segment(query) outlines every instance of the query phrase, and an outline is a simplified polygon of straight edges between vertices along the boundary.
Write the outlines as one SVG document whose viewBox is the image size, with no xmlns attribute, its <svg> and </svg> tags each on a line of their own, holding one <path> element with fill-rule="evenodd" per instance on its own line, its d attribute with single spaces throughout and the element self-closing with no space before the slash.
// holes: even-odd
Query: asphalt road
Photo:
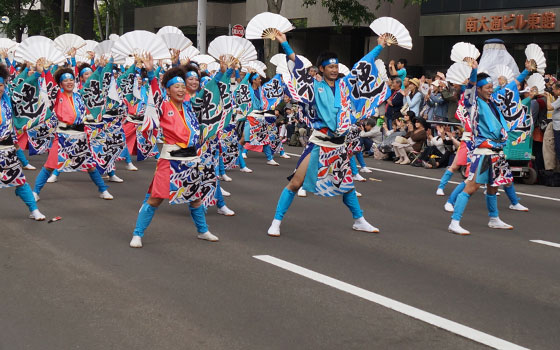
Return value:
<svg viewBox="0 0 560 350">
<path fill-rule="evenodd" d="M 60 216 L 64 219 L 51 224 L 27 220 L 26 208 L 11 189 L 0 189 L 0 350 L 25 349 L 55 350 L 68 349 L 485 349 L 489 347 L 462 336 L 254 258 L 258 255 L 269 255 L 403 303 L 523 347 L 534 349 L 559 349 L 560 339 L 560 248 L 529 242 L 534 239 L 560 243 L 560 200 L 560 188 L 518 185 L 518 191 L 541 197 L 521 195 L 522 203 L 530 208 L 530 213 L 510 212 L 505 194 L 498 199 L 502 220 L 515 226 L 514 231 L 489 230 L 483 194 L 473 195 L 461 224 L 473 233 L 467 238 L 447 233 L 450 214 L 443 212 L 444 198 L 435 196 L 436 181 L 377 170 L 365 177 L 380 180 L 357 184 L 365 217 L 382 231 L 376 235 L 351 230 L 352 218 L 340 198 L 296 198 L 284 221 L 281 238 L 271 238 L 266 235 L 279 195 L 298 158 L 280 159 L 281 167 L 266 166 L 263 154 L 250 153 L 248 164 L 255 173 L 228 172 L 234 182 L 222 184 L 233 196 L 225 199 L 237 216 L 223 217 L 210 207 L 207 218 L 211 232 L 220 237 L 219 244 L 196 240 L 194 226 L 185 206 L 161 205 L 145 235 L 143 249 L 128 248 L 137 213 L 156 164 L 151 160 L 136 164 L 140 172 L 117 171 L 126 182 L 109 187 L 116 200 L 101 201 L 87 174 L 62 174 L 57 184 L 47 184 L 41 194 L 40 209 L 49 217 Z M 439 179 L 443 170 L 424 170 L 366 158 L 370 167 Z M 34 165 L 40 165 L 44 157 L 32 157 Z M 25 172 L 32 184 L 37 172 Z M 302 150 L 294 147 L 288 151 L 298 153 Z"/>
</svg>

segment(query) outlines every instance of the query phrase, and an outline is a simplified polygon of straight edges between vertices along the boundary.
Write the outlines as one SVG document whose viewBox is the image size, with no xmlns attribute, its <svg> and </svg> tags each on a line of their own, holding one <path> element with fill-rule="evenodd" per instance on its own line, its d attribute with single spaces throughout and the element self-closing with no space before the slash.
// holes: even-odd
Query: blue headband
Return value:
<svg viewBox="0 0 560 350">
<path fill-rule="evenodd" d="M 86 67 L 82 69 L 79 74 L 80 77 L 87 72 L 92 72 L 92 69 L 90 67 Z"/>
<path fill-rule="evenodd" d="M 321 64 L 323 67 L 327 66 L 331 64 L 338 64 L 339 62 L 337 58 L 331 58 L 324 60 Z"/>
<path fill-rule="evenodd" d="M 4 84 L 4 80 L 1 76 L 0 79 L 0 84 Z"/>
<path fill-rule="evenodd" d="M 74 76 L 70 73 L 64 73 L 60 76 L 59 83 L 60 83 L 65 80 L 68 79 L 70 79 L 74 80 Z"/>
<path fill-rule="evenodd" d="M 199 78 L 197 72 L 193 71 L 189 71 L 186 73 L 186 77 L 187 79 L 191 77 L 196 77 L 197 79 Z"/>
<path fill-rule="evenodd" d="M 181 84 L 185 85 L 185 83 L 184 79 L 179 76 L 176 76 L 167 82 L 166 87 L 166 88 L 170 88 L 172 85 L 180 83 Z"/>
<path fill-rule="evenodd" d="M 492 83 L 492 81 L 490 77 L 486 77 L 488 78 L 485 78 L 477 82 L 477 87 L 481 87 Z"/>
</svg>

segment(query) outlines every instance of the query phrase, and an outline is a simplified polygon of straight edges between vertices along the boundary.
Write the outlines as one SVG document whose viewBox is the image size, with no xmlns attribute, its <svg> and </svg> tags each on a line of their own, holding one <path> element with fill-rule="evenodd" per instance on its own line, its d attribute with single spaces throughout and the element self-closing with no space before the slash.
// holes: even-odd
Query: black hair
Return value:
<svg viewBox="0 0 560 350">
<path fill-rule="evenodd" d="M 195 72 L 199 77 L 200 79 L 200 74 L 201 76 L 199 69 L 195 66 L 189 63 L 183 66 L 183 69 L 185 73 L 185 75 L 189 72 Z"/>
<path fill-rule="evenodd" d="M 366 125 L 368 125 L 372 127 L 375 127 L 376 125 L 376 121 L 374 119 L 370 118 L 368 118 L 366 122 Z"/>
<path fill-rule="evenodd" d="M 200 72 L 200 78 L 205 77 L 210 77 L 210 74 L 206 71 L 202 71 L 204 72 Z"/>
<path fill-rule="evenodd" d="M 326 52 L 323 52 L 318 55 L 316 63 L 317 67 L 321 67 L 322 66 L 322 62 L 328 59 L 333 58 L 338 59 L 338 55 L 336 53 L 328 51 L 324 51 Z"/>
<path fill-rule="evenodd" d="M 8 70 L 6 66 L 2 64 L 0 66 L 0 77 L 4 80 L 4 84 L 8 83 L 6 82 L 9 76 L 10 75 Z"/>
<path fill-rule="evenodd" d="M 178 76 L 179 77 L 184 78 L 185 76 L 185 72 L 183 68 L 184 67 L 177 66 L 179 67 L 174 67 L 165 72 L 162 78 L 161 82 L 162 86 L 166 87 L 167 83 L 172 79 Z"/>
<path fill-rule="evenodd" d="M 400 58 L 398 61 L 398 63 L 402 63 L 406 68 L 407 65 L 407 60 L 404 58 Z"/>
<path fill-rule="evenodd" d="M 250 75 L 248 79 L 249 83 L 252 84 L 253 80 L 257 78 L 258 77 L 258 73 L 254 72 L 253 72 L 251 73 L 250 74 Z"/>
<path fill-rule="evenodd" d="M 553 88 L 560 89 L 560 81 L 556 81 L 555 83 L 554 81 Z"/>
<path fill-rule="evenodd" d="M 77 68 L 78 73 L 79 73 L 85 68 L 90 68 L 91 70 L 91 65 L 87 63 L 84 62 L 82 63 L 77 64 L 76 68 Z"/>
<path fill-rule="evenodd" d="M 477 76 L 477 82 L 487 78 L 489 77 L 489 74 L 485 73 L 478 73 Z"/>
<path fill-rule="evenodd" d="M 60 83 L 59 80 L 62 75 L 66 73 L 68 73 L 74 76 L 74 72 L 72 69 L 63 67 L 58 69 L 55 71 L 54 76 L 55 81 L 59 84 Z"/>
<path fill-rule="evenodd" d="M 414 112 L 410 110 L 405 113 L 409 116 L 409 117 L 411 121 L 415 119 L 413 118 L 416 118 L 416 116 L 415 112 Z"/>
</svg>

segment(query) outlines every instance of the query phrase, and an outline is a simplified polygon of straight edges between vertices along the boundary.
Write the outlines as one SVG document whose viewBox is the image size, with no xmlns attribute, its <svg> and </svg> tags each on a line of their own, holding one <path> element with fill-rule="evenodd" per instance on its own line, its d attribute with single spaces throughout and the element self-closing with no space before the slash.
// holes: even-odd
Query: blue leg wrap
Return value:
<svg viewBox="0 0 560 350">
<path fill-rule="evenodd" d="M 497 196 L 495 195 L 486 194 L 486 203 L 489 217 L 497 217 L 499 216 L 497 202 Z"/>
<path fill-rule="evenodd" d="M 145 197 L 142 203 L 143 204 L 145 204 L 147 202 L 151 195 L 152 194 L 148 193 L 145 195 Z"/>
<path fill-rule="evenodd" d="M 463 182 L 456 186 L 456 187 L 451 194 L 448 199 L 447 202 L 453 205 L 455 205 L 455 203 L 459 194 L 463 191 L 466 186 L 466 184 L 467 183 Z"/>
<path fill-rule="evenodd" d="M 58 169 L 54 169 L 52 173 L 54 175 L 58 177 L 60 175 L 60 171 Z"/>
<path fill-rule="evenodd" d="M 217 207 L 220 208 L 226 205 L 224 198 L 221 191 L 220 181 L 218 179 L 217 184 L 217 186 L 215 194 L 215 198 L 217 199 Z"/>
<path fill-rule="evenodd" d="M 295 194 L 295 192 L 293 192 L 287 188 L 284 188 L 279 198 L 275 214 L 274 219 L 278 220 L 282 220 L 285 214 L 289 208 L 294 198 Z"/>
<path fill-rule="evenodd" d="M 133 162 L 132 161 L 130 153 L 127 146 L 125 145 L 123 150 L 120 155 L 124 157 L 126 162 L 129 163 Z"/>
<path fill-rule="evenodd" d="M 461 192 L 458 196 L 454 207 L 454 212 L 451 217 L 454 220 L 460 221 L 469 200 L 470 196 L 469 194 L 465 192 Z"/>
<path fill-rule="evenodd" d="M 268 161 L 273 160 L 273 154 L 270 146 L 268 145 L 264 145 L 263 148 L 263 152 L 264 152 L 266 156 Z"/>
<path fill-rule="evenodd" d="M 152 206 L 147 203 L 143 203 L 138 215 L 136 226 L 134 230 L 133 235 L 143 237 L 145 231 L 150 224 L 157 208 Z"/>
<path fill-rule="evenodd" d="M 362 217 L 363 215 L 363 211 L 361 210 L 359 202 L 356 193 L 355 189 L 352 190 L 352 191 L 344 193 L 343 196 L 343 201 L 344 203 L 350 210 L 354 219 L 358 219 Z"/>
<path fill-rule="evenodd" d="M 104 182 L 98 170 L 94 169 L 93 171 L 89 172 L 88 173 L 91 179 L 95 184 L 98 187 L 98 191 L 101 193 L 107 190 L 109 188 L 108 187 Z"/>
<path fill-rule="evenodd" d="M 208 232 L 208 227 L 206 221 L 205 209 L 202 205 L 197 208 L 195 208 L 189 205 L 189 208 L 191 216 L 195 224 L 198 233 L 204 233 Z"/>
<path fill-rule="evenodd" d="M 31 188 L 28 183 L 25 183 L 24 185 L 16 187 L 15 192 L 16 195 L 19 196 L 29 209 L 30 212 L 38 209 L 35 199 L 32 192 Z"/>
<path fill-rule="evenodd" d="M 21 162 L 24 167 L 28 165 L 29 163 L 29 161 L 27 159 L 23 150 L 18 148 L 16 152 L 17 157 L 20 162 Z"/>
<path fill-rule="evenodd" d="M 357 152 L 355 155 L 358 162 L 362 168 L 367 166 L 364 159 L 363 154 L 362 152 Z"/>
<path fill-rule="evenodd" d="M 438 188 L 443 190 L 449 181 L 452 177 L 453 176 L 453 172 L 446 170 L 441 179 Z"/>
<path fill-rule="evenodd" d="M 34 191 L 35 193 L 39 194 L 42 189 L 46 183 L 51 174 L 51 171 L 47 170 L 44 166 L 39 173 L 35 180 Z"/>
<path fill-rule="evenodd" d="M 219 158 L 219 162 L 217 171 L 219 176 L 224 175 L 226 173 L 224 163 L 222 158 L 220 154 Z"/>
<path fill-rule="evenodd" d="M 353 155 L 350 160 L 350 164 L 352 175 L 355 175 L 359 173 L 359 172 L 356 161 L 355 156 Z"/>
<path fill-rule="evenodd" d="M 241 169 L 246 167 L 246 163 L 242 156 L 243 151 L 240 151 L 237 159 L 237 163 Z M 241 144 L 240 147 L 242 147 Z"/>
<path fill-rule="evenodd" d="M 114 176 L 115 174 L 115 170 L 112 170 L 106 174 L 110 175 L 108 176 Z"/>
<path fill-rule="evenodd" d="M 509 185 L 511 186 L 505 186 L 504 189 L 512 205 L 517 205 L 519 202 L 519 198 L 518 198 L 513 184 Z"/>
</svg>

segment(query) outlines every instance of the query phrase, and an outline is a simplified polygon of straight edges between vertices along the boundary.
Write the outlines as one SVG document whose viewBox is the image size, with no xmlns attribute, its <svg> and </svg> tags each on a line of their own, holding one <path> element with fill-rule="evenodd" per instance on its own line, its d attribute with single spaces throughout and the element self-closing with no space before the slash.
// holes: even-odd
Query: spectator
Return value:
<svg viewBox="0 0 560 350">
<path fill-rule="evenodd" d="M 452 132 L 447 128 L 442 125 L 437 125 L 436 130 L 437 134 L 434 137 L 430 129 L 427 130 L 427 146 L 420 156 L 422 163 L 425 168 L 438 168 L 447 166 L 454 149 L 458 149 L 460 143 Z"/>
<path fill-rule="evenodd" d="M 390 61 L 389 66 L 390 75 L 395 76 L 397 76 L 401 81 L 401 89 L 405 89 L 405 79 L 407 75 L 406 64 L 407 66 L 407 60 L 403 58 L 402 58 L 398 60 L 395 70 L 395 66 L 394 61 Z"/>
<path fill-rule="evenodd" d="M 385 116 L 386 121 L 389 128 L 391 130 L 393 120 L 397 119 L 398 114 L 403 106 L 403 95 L 401 89 L 401 85 L 402 81 L 398 78 L 393 78 L 391 85 L 391 95 L 386 102 L 387 106 Z"/>
<path fill-rule="evenodd" d="M 415 151 L 416 152 L 420 152 L 427 138 L 426 129 L 427 124 L 425 120 L 421 118 L 416 118 L 413 123 L 408 121 L 407 128 L 407 132 L 404 136 L 396 138 L 393 144 L 395 155 L 399 158 L 394 163 L 404 165 L 410 164 L 410 160 L 408 157 L 407 152 Z"/>
<path fill-rule="evenodd" d="M 420 82 L 418 78 L 414 78 L 409 81 L 408 87 L 404 90 L 404 101 L 408 106 L 408 110 L 414 112 L 416 116 L 420 116 L 420 109 L 422 101 L 422 95 L 419 91 Z"/>
<path fill-rule="evenodd" d="M 457 84 L 450 84 L 442 89 L 441 92 L 443 99 L 447 102 L 448 106 L 447 111 L 448 111 L 447 116 L 447 121 L 451 121 L 455 120 L 455 114 L 458 107 L 458 103 L 460 95 L 461 86 Z"/>
<path fill-rule="evenodd" d="M 552 94 L 547 94 L 550 96 L 550 100 L 553 100 L 554 96 L 556 99 L 552 102 L 548 102 L 548 108 L 552 110 L 552 123 L 554 142 L 554 147 L 556 155 L 557 160 L 560 161 L 560 82 L 556 81 L 552 86 Z"/>
<path fill-rule="evenodd" d="M 437 80 L 432 83 L 432 90 L 428 96 L 427 103 L 430 108 L 430 112 L 428 116 L 428 120 L 443 121 L 447 121 L 447 111 L 448 107 L 447 103 L 443 97 L 441 92 L 441 89 L 445 83 L 441 80 Z"/>
<path fill-rule="evenodd" d="M 367 156 L 372 156 L 373 152 L 372 147 L 381 143 L 383 136 L 382 131 L 380 126 L 378 126 L 375 120 L 371 118 L 369 118 L 364 125 L 361 126 L 360 137 L 360 141 L 362 148 L 363 152 L 365 152 Z"/>
<path fill-rule="evenodd" d="M 290 140 L 295 131 L 296 123 L 296 121 L 292 108 L 286 107 L 284 110 L 284 114 L 287 120 L 286 127 L 286 136 L 287 140 Z"/>
</svg>

